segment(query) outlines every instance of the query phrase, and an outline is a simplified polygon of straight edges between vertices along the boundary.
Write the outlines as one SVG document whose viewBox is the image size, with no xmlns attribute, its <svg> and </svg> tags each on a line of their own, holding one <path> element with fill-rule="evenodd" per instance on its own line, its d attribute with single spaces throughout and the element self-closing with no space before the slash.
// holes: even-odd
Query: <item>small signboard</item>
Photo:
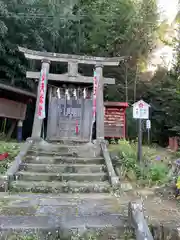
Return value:
<svg viewBox="0 0 180 240">
<path fill-rule="evenodd" d="M 149 106 L 150 108 L 149 104 L 148 104 L 142 100 L 139 101 L 133 104 L 133 118 L 136 119 L 149 119 Z"/>
<path fill-rule="evenodd" d="M 147 129 L 151 129 L 151 122 L 152 121 L 148 120 L 146 122 L 146 127 Z"/>
</svg>

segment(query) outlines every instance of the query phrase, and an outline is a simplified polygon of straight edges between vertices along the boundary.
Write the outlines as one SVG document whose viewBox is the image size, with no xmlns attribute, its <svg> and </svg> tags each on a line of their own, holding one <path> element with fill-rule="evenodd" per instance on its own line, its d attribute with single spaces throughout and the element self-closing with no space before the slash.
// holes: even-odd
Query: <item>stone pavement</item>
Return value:
<svg viewBox="0 0 180 240">
<path fill-rule="evenodd" d="M 103 239 L 125 239 L 125 235 L 128 231 L 127 212 L 128 202 L 132 200 L 133 201 L 140 197 L 135 193 L 124 194 L 119 197 L 109 194 L 62 194 L 58 195 L 48 194 L 25 194 L 11 195 L 3 193 L 0 196 L 0 229 L 1 235 L 0 239 L 4 239 L 8 234 L 12 234 L 12 231 L 17 234 L 34 234 L 38 232 L 38 236 L 44 234 L 40 239 L 59 239 L 59 235 L 55 238 L 55 235 L 65 233 L 66 235 L 73 231 L 77 231 L 82 234 L 90 230 L 93 231 L 99 231 L 101 228 L 101 233 L 105 235 Z M 177 236 L 177 229 L 179 225 L 180 213 L 175 203 L 167 201 L 163 201 L 158 197 L 154 197 L 151 191 L 141 194 L 145 198 L 145 193 L 147 197 L 145 200 L 144 198 L 145 212 L 146 216 L 149 216 L 148 221 L 154 225 L 154 234 L 158 235 L 156 239 L 170 239 L 175 240 Z M 163 233 L 165 228 L 167 238 L 158 238 L 162 231 L 161 226 L 163 226 Z M 50 237 L 54 236 L 53 238 L 47 238 L 47 234 Z M 72 238 L 64 238 L 68 240 Z M 133 239 L 131 237 L 126 239 Z M 111 236 L 117 236 L 114 238 Z"/>
<path fill-rule="evenodd" d="M 24 234 L 28 232 L 28 234 L 33 233 L 37 231 L 44 234 L 43 236 L 48 235 L 46 234 L 53 235 L 59 233 L 65 232 L 67 233 L 73 230 L 76 230 L 81 233 L 85 232 L 89 229 L 117 229 L 121 232 L 120 235 L 124 234 L 124 225 L 126 220 L 119 211 L 117 199 L 110 195 L 106 194 L 63 194 L 59 195 L 45 194 L 22 194 L 15 195 L 1 194 L 0 207 L 0 231 L 3 237 L 12 232 L 20 232 Z"/>
</svg>

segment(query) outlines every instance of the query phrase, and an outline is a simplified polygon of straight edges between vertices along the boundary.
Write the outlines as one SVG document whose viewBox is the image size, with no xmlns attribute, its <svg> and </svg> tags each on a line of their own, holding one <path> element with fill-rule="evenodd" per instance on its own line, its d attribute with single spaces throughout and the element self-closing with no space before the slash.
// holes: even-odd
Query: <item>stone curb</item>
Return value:
<svg viewBox="0 0 180 240">
<path fill-rule="evenodd" d="M 119 185 L 119 178 L 116 174 L 113 166 L 112 163 L 109 152 L 107 148 L 106 142 L 101 142 L 100 144 L 103 156 L 104 157 L 108 172 L 108 175 L 112 186 L 115 187 L 118 185 Z"/>
</svg>

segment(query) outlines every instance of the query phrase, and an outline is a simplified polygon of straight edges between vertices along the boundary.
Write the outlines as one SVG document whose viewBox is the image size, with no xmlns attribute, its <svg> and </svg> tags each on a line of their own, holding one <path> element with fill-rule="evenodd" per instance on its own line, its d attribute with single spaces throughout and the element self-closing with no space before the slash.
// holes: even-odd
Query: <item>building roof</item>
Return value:
<svg viewBox="0 0 180 240">
<path fill-rule="evenodd" d="M 0 89 L 6 90 L 9 91 L 20 94 L 20 95 L 24 95 L 29 97 L 36 98 L 36 94 L 28 91 L 27 90 L 23 90 L 19 88 L 11 86 L 1 83 L 0 84 Z"/>
<path fill-rule="evenodd" d="M 109 107 L 124 107 L 125 108 L 129 106 L 127 102 L 104 102 L 104 106 Z"/>
</svg>

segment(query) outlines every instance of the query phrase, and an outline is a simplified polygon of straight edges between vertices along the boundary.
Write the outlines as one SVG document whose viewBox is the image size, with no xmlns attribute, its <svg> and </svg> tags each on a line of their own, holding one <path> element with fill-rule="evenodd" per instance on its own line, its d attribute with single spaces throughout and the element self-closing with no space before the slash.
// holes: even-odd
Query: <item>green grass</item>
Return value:
<svg viewBox="0 0 180 240">
<path fill-rule="evenodd" d="M 142 163 L 137 162 L 137 143 L 131 143 L 131 144 L 127 141 L 122 140 L 117 144 L 109 145 L 109 152 L 116 152 L 120 160 L 115 162 L 116 168 L 121 175 L 121 177 L 127 180 L 135 182 L 139 184 L 146 184 L 150 185 L 161 184 L 165 183 L 169 181 L 168 173 L 169 171 L 168 166 L 169 162 L 175 161 L 174 155 L 166 150 L 157 146 L 153 146 L 149 147 L 147 146 L 143 146 L 143 150 Z"/>
<path fill-rule="evenodd" d="M 10 165 L 10 164 L 14 159 L 17 155 L 19 153 L 20 147 L 21 144 L 20 144 L 16 142 L 10 142 L 0 141 L 0 154 L 7 152 L 8 152 L 9 155 L 10 156 L 2 161 L 0 161 L 0 174 L 4 174 Z"/>
<path fill-rule="evenodd" d="M 7 238 L 5 239 L 12 240 L 38 240 L 39 239 L 38 236 L 34 235 L 25 236 L 21 236 L 18 234 L 14 234 L 7 236 Z"/>
</svg>

